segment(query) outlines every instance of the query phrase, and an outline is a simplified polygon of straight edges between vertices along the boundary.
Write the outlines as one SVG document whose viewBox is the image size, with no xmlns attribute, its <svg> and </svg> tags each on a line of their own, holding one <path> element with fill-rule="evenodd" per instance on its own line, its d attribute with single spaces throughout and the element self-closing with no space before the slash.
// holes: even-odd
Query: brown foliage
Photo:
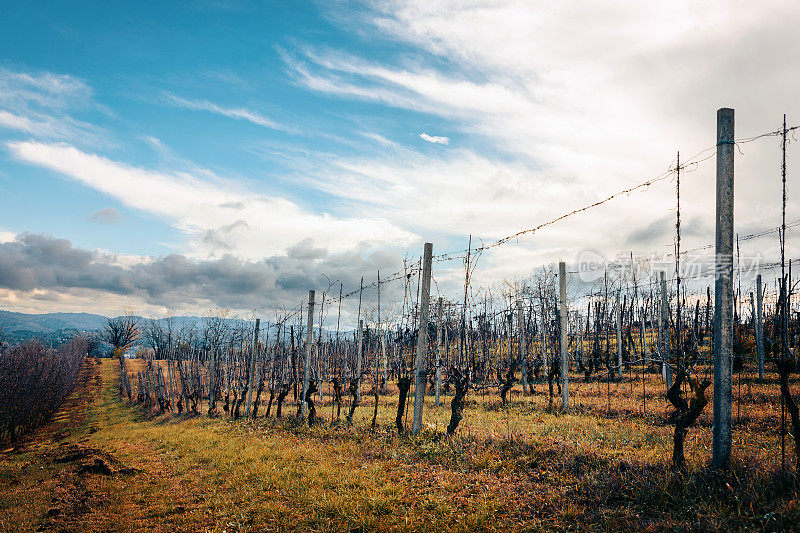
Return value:
<svg viewBox="0 0 800 533">
<path fill-rule="evenodd" d="M 23 344 L 8 348 L 3 348 L 0 352 L 0 442 L 15 440 L 22 434 L 46 421 L 69 395 L 75 386 L 84 361 L 87 345 L 86 339 L 78 337 L 56 349 L 47 348 L 37 341 L 29 341 Z"/>
</svg>

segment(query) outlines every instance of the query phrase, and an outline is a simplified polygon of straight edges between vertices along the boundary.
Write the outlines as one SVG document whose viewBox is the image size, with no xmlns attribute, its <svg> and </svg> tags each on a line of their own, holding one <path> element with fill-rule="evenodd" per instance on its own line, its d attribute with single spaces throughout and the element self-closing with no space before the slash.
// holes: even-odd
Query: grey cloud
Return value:
<svg viewBox="0 0 800 533">
<path fill-rule="evenodd" d="M 33 300 L 44 301 L 59 301 L 63 298 L 56 292 L 51 290 L 49 290 L 43 293 L 33 295 Z"/>
<path fill-rule="evenodd" d="M 690 236 L 703 237 L 712 240 L 714 233 L 714 228 L 710 225 L 700 216 L 695 216 L 682 223 L 681 228 L 682 234 L 686 236 Z"/>
<path fill-rule="evenodd" d="M 666 216 L 657 219 L 646 225 L 629 233 L 626 239 L 628 244 L 645 245 L 652 244 L 657 241 L 662 239 L 672 230 L 674 222 L 674 217 Z"/>
<path fill-rule="evenodd" d="M 315 247 L 312 242 L 304 242 L 292 247 L 294 254 L 278 255 L 256 262 L 243 261 L 231 255 L 211 260 L 193 260 L 179 254 L 172 254 L 126 268 L 115 264 L 113 255 L 73 247 L 70 241 L 37 234 L 21 234 L 15 242 L 0 243 L 0 287 L 21 291 L 46 290 L 40 297 L 50 299 L 56 294 L 78 289 L 92 289 L 143 300 L 148 303 L 173 308 L 207 304 L 209 300 L 216 305 L 238 309 L 293 307 L 312 289 L 322 292 L 328 285 L 325 275 L 344 284 L 345 293 L 356 288 L 363 274 L 371 284 L 378 270 L 389 273 L 398 269 L 398 257 L 382 251 L 365 256 L 356 253 L 330 254 L 324 249 Z"/>
<path fill-rule="evenodd" d="M 629 233 L 626 239 L 626 243 L 635 245 L 646 246 L 661 245 L 669 243 L 675 235 L 675 228 L 676 220 L 674 214 L 670 214 L 663 217 L 659 218 L 644 226 Z M 681 231 L 682 237 L 697 237 L 708 239 L 713 238 L 713 228 L 700 216 L 695 216 L 688 218 L 682 218 L 681 227 Z"/>
<path fill-rule="evenodd" d="M 17 242 L 0 243 L 0 286 L 21 290 L 31 290 L 37 288 L 92 288 L 109 291 L 119 294 L 130 294 L 135 287 L 130 280 L 123 276 L 120 268 L 100 263 L 94 263 L 97 253 L 73 248 L 69 241 L 40 235 L 22 234 Z"/>
<path fill-rule="evenodd" d="M 239 229 L 245 230 L 250 228 L 249 224 L 243 220 L 238 220 L 230 224 L 225 225 L 215 229 L 211 229 L 204 232 L 200 242 L 207 245 L 213 249 L 218 249 L 231 251 L 235 248 L 229 241 L 228 237 L 234 232 Z"/>
<path fill-rule="evenodd" d="M 314 246 L 312 239 L 304 239 L 304 240 L 287 249 L 286 251 L 288 256 L 294 259 L 301 260 L 320 259 L 328 254 L 326 249 Z"/>
<path fill-rule="evenodd" d="M 89 221 L 99 224 L 106 225 L 113 225 L 117 224 L 123 220 L 123 216 L 113 207 L 109 207 L 97 211 L 90 216 Z"/>
<path fill-rule="evenodd" d="M 231 251 L 235 248 L 227 240 L 222 233 L 218 230 L 211 229 L 204 232 L 201 238 L 201 242 L 212 249 Z"/>
</svg>

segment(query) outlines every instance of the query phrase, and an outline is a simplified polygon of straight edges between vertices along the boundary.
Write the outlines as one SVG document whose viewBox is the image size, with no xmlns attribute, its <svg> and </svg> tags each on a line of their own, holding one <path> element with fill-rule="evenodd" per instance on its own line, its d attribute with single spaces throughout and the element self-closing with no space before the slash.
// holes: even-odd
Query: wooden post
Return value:
<svg viewBox="0 0 800 533">
<path fill-rule="evenodd" d="M 527 367 L 527 358 L 525 326 L 525 320 L 524 311 L 521 300 L 516 301 L 518 319 L 519 341 L 519 357 L 521 366 L 523 394 L 528 395 Z"/>
<path fill-rule="evenodd" d="M 559 264 L 559 294 L 560 308 L 561 336 L 560 341 L 561 363 L 562 401 L 562 408 L 566 411 L 569 407 L 569 395 L 568 386 L 569 382 L 568 337 L 567 329 L 568 325 L 568 318 L 567 316 L 568 310 L 566 298 L 566 271 L 565 264 L 562 260 Z"/>
<path fill-rule="evenodd" d="M 306 342 L 304 368 L 302 395 L 300 399 L 301 405 L 301 418 L 306 419 L 308 406 L 305 401 L 310 379 L 311 360 L 313 344 L 313 320 L 315 293 L 315 290 L 309 290 L 307 323 L 306 334 Z"/>
<path fill-rule="evenodd" d="M 415 370 L 415 377 L 414 410 L 412 428 L 412 433 L 417 433 L 421 430 L 425 389 L 427 380 L 426 363 L 428 336 L 429 305 L 432 262 L 432 243 L 425 243 L 424 248 L 422 288 L 420 300 L 420 317 Z"/>
<path fill-rule="evenodd" d="M 246 409 L 245 416 L 249 418 L 251 411 L 253 392 L 254 388 L 258 386 L 259 376 L 256 376 L 257 368 L 256 360 L 258 353 L 258 340 L 260 324 L 260 319 L 256 317 L 251 357 L 249 377 L 249 382 L 246 399 Z"/>
<path fill-rule="evenodd" d="M 758 274 L 756 280 L 756 301 L 755 316 L 756 334 L 757 352 L 759 375 L 760 380 L 764 380 L 764 349 L 763 326 L 763 301 L 762 278 L 761 274 Z"/>
<path fill-rule="evenodd" d="M 442 339 L 442 325 L 443 303 L 443 298 L 439 296 L 437 304 L 437 336 L 435 376 L 435 404 L 438 408 L 440 404 L 441 374 L 441 361 Z"/>
<path fill-rule="evenodd" d="M 714 341 L 714 392 L 713 415 L 713 446 L 712 467 L 716 469 L 726 469 L 730 462 L 732 434 L 732 354 L 733 328 L 733 237 L 734 215 L 734 109 L 722 108 L 717 113 L 716 234 Z"/>
</svg>

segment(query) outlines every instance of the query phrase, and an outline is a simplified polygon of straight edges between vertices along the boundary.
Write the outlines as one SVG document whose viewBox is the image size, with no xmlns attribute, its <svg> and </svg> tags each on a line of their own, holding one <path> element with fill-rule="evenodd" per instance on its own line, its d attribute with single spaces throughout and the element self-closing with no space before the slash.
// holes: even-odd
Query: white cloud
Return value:
<svg viewBox="0 0 800 533">
<path fill-rule="evenodd" d="M 378 143 L 384 146 L 392 148 L 399 148 L 400 146 L 396 143 L 377 133 L 373 132 L 361 132 L 361 135 Z"/>
<path fill-rule="evenodd" d="M 3 110 L 0 110 L 0 127 L 6 128 L 19 131 L 26 133 L 50 133 L 51 131 L 49 127 L 43 123 L 37 123 L 29 118 L 13 114 Z"/>
<path fill-rule="evenodd" d="M 262 127 L 272 129 L 288 131 L 290 129 L 258 112 L 244 108 L 238 107 L 225 107 L 206 100 L 191 100 L 182 98 L 172 95 L 168 95 L 169 102 L 179 107 L 192 110 L 209 112 L 238 120 L 243 120 Z"/>
<path fill-rule="evenodd" d="M 16 234 L 12 232 L 6 231 L 0 229 L 0 243 L 11 242 L 15 241 L 16 237 Z"/>
<path fill-rule="evenodd" d="M 448 145 L 450 140 L 448 137 L 442 136 L 431 136 L 424 132 L 420 134 L 419 133 L 419 137 L 428 142 L 438 144 Z"/>
<path fill-rule="evenodd" d="M 380 158 L 340 159 L 333 162 L 330 169 L 316 174 L 313 184 L 325 193 L 341 197 L 368 211 L 378 211 L 401 227 L 413 228 L 417 233 L 432 234 L 447 237 L 472 235 L 490 242 L 523 229 L 534 226 L 601 198 L 605 188 L 603 184 L 550 179 L 548 174 L 525 162 L 500 162 L 461 148 L 443 156 L 418 154 L 408 151 Z M 644 201 L 641 195 L 624 196 L 605 206 L 575 217 L 567 224 L 560 224 L 536 234 L 535 238 L 526 237 L 520 240 L 521 245 L 533 249 L 549 248 L 565 250 L 572 246 L 610 244 L 615 240 L 623 241 L 627 234 L 626 226 L 636 219 L 645 220 L 655 212 L 668 213 L 675 201 L 669 194 L 675 187 L 666 181 L 653 186 L 657 195 Z M 581 224 L 591 225 L 591 236 Z M 604 221 L 600 226 L 592 221 L 598 218 Z"/>
<path fill-rule="evenodd" d="M 157 137 L 149 135 L 143 135 L 139 137 L 156 153 L 162 156 L 172 156 L 171 152 L 167 146 Z"/>
<path fill-rule="evenodd" d="M 82 312 L 98 313 L 107 316 L 116 316 L 127 313 L 131 308 L 134 314 L 141 316 L 160 316 L 163 306 L 149 304 L 139 298 L 134 298 L 129 295 L 119 295 L 102 290 L 77 289 L 66 291 L 45 291 L 38 289 L 27 291 L 0 288 L 0 301 L 17 312 L 29 313 Z M 213 302 L 208 302 L 205 308 L 199 307 L 186 308 L 187 313 L 196 313 L 209 310 L 214 307 Z M 41 295 L 47 296 L 42 299 Z"/>
<path fill-rule="evenodd" d="M 466 134 L 467 145 L 488 147 L 422 157 L 413 153 L 394 158 L 351 158 L 334 162 L 339 170 L 316 178 L 325 191 L 380 206 L 394 221 L 456 234 L 470 232 L 490 238 L 535 225 L 666 171 L 679 148 L 683 156 L 714 144 L 716 108 L 729 106 L 737 108 L 737 137 L 775 129 L 783 112 L 800 118 L 795 89 L 800 83 L 800 71 L 785 68 L 800 52 L 800 43 L 791 37 L 800 20 L 800 11 L 776 0 L 761 5 L 748 2 L 623 2 L 611 5 L 587 1 L 560 3 L 524 0 L 468 1 L 369 1 L 370 13 L 352 12 L 351 29 L 374 38 L 376 29 L 407 46 L 400 61 L 379 63 L 340 50 L 301 48 L 296 57 L 284 56 L 299 82 L 313 90 L 435 115 Z M 602 246 L 614 252 L 631 245 L 629 234 L 659 218 L 674 216 L 674 183 L 662 182 L 648 191 L 620 198 L 585 215 L 573 217 L 521 243 L 571 257 L 583 246 Z M 765 141 L 742 147 L 745 157 L 737 156 L 737 227 L 767 228 L 777 220 L 777 180 L 762 180 L 765 172 L 777 175 L 775 146 Z M 683 215 L 713 229 L 714 159 L 683 178 Z M 672 238 L 661 235 L 638 245 L 661 251 Z M 700 244 L 714 241 L 711 234 L 686 236 Z M 336 21 L 348 20 L 338 11 Z"/>
<path fill-rule="evenodd" d="M 119 199 L 123 204 L 163 216 L 192 237 L 189 250 L 198 256 L 230 252 L 250 259 L 281 252 L 306 238 L 333 250 L 417 243 L 415 233 L 452 242 L 469 233 L 489 241 L 540 223 L 663 172 L 679 147 L 683 155 L 714 144 L 714 113 L 719 106 L 736 107 L 738 137 L 774 129 L 784 111 L 793 123 L 800 114 L 796 94 L 800 70 L 788 68 L 800 51 L 794 32 L 800 21 L 800 12 L 790 3 L 774 0 L 763 2 L 619 2 L 611 4 L 582 0 L 557 3 L 534 0 L 403 1 L 375 0 L 355 16 L 349 29 L 376 38 L 376 32 L 401 43 L 398 61 L 379 62 L 341 50 L 302 48 L 295 52 L 280 51 L 298 83 L 314 91 L 436 116 L 444 123 L 425 127 L 460 132 L 458 148 L 422 155 L 392 142 L 384 131 L 357 134 L 350 146 L 368 145 L 361 156 L 328 154 L 288 143 L 268 145 L 268 149 L 327 196 L 332 208 L 347 208 L 350 218 L 319 214 L 286 199 L 254 194 L 242 185 L 197 168 L 163 171 L 138 168 L 79 150 L 75 144 L 13 143 L 8 146 L 19 159 L 55 170 Z M 486 255 L 477 274 L 482 284 L 519 273 L 556 258 L 572 259 L 585 245 L 616 252 L 628 245 L 670 250 L 671 234 L 642 231 L 662 219 L 671 230 L 675 184 L 664 181 L 645 192 L 623 197 Z M 91 90 L 81 81 L 67 76 L 0 73 L 0 126 L 38 136 L 67 140 L 79 128 L 61 110 L 91 101 Z M 777 223 L 777 148 L 771 139 L 741 146 L 745 156 L 737 155 L 737 230 L 757 230 Z M 698 231 L 686 236 L 685 247 L 712 242 L 714 182 L 713 158 L 683 179 L 683 216 Z M 288 129 L 254 109 L 168 95 L 171 105 L 213 113 L 272 129 Z M 776 245 L 763 241 L 742 243 L 744 250 Z M 447 137 L 419 134 L 428 143 Z M 346 21 L 337 2 L 336 23 Z M 147 139 L 156 150 L 165 150 L 158 140 Z M 790 213 L 800 209 L 790 193 Z M 790 176 L 800 169 L 790 157 Z"/>
<path fill-rule="evenodd" d="M 105 142 L 102 129 L 83 121 L 73 118 L 67 111 L 98 107 L 92 100 L 92 89 L 81 80 L 71 76 L 54 74 L 49 72 L 35 73 L 16 72 L 0 69 L 0 129 L 7 129 L 42 138 L 65 140 L 78 140 L 84 143 L 98 144 Z"/>
<path fill-rule="evenodd" d="M 33 73 L 23 72 L 15 72 L 0 68 L 0 103 L 17 106 L 21 105 L 48 108 L 82 107 L 90 104 L 93 92 L 89 86 L 82 80 L 73 76 L 44 72 Z"/>
<path fill-rule="evenodd" d="M 186 172 L 162 172 L 136 167 L 84 152 L 66 144 L 48 144 L 33 142 L 9 142 L 8 148 L 16 158 L 31 164 L 51 169 L 104 193 L 133 208 L 156 214 L 174 222 L 175 226 L 191 237 L 190 248 L 195 255 L 204 257 L 232 253 L 239 257 L 253 259 L 280 253 L 301 240 L 310 239 L 333 252 L 337 252 L 375 246 L 407 246 L 416 241 L 417 236 L 383 219 L 371 217 L 338 218 L 326 213 L 313 213 L 284 198 L 259 195 L 248 190 L 241 183 L 213 176 L 202 179 Z"/>
</svg>

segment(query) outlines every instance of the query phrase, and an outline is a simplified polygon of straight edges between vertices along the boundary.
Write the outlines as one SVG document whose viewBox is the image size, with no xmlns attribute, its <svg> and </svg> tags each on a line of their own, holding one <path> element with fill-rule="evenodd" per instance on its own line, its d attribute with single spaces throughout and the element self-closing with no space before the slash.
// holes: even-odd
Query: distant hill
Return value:
<svg viewBox="0 0 800 533">
<path fill-rule="evenodd" d="M 104 328 L 108 320 L 104 316 L 86 313 L 63 313 L 29 314 L 4 311 L 0 311 L 0 327 L 8 333 L 19 330 L 34 332 L 51 332 L 61 330 L 93 331 Z"/>
<path fill-rule="evenodd" d="M 57 345 L 78 333 L 100 331 L 105 325 L 108 319 L 100 315 L 85 313 L 62 313 L 30 314 L 4 311 L 0 311 L 0 337 L 4 341 L 12 344 L 35 338 L 40 340 L 46 344 Z"/>
<path fill-rule="evenodd" d="M 108 320 L 105 316 L 87 313 L 60 313 L 30 314 L 0 310 L 0 339 L 11 344 L 35 338 L 47 344 L 58 344 L 78 333 L 90 333 L 104 330 Z M 191 324 L 201 331 L 204 325 L 204 318 L 195 316 L 177 316 L 173 318 L 176 328 L 180 329 Z M 275 334 L 268 328 L 273 325 L 262 320 L 261 333 L 262 340 L 268 335 L 270 339 Z M 231 326 L 250 323 L 245 320 L 233 318 L 227 320 Z M 134 317 L 141 321 L 146 321 L 141 317 Z"/>
</svg>

